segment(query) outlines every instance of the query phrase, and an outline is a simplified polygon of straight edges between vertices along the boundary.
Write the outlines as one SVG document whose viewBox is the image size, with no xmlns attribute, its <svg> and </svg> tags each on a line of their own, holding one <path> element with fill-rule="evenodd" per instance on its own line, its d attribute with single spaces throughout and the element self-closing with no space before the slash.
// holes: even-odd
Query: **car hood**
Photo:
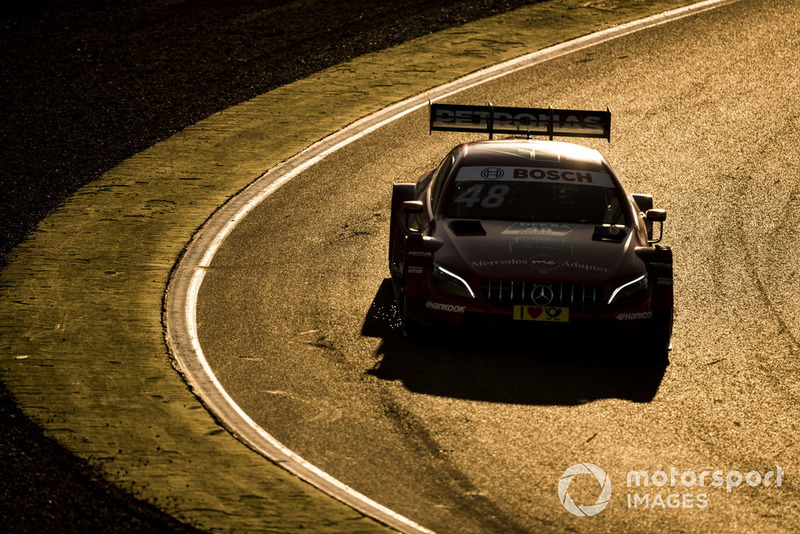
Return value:
<svg viewBox="0 0 800 534">
<path fill-rule="evenodd" d="M 615 235 L 612 240 L 599 240 L 595 234 L 596 225 L 564 223 L 527 223 L 487 220 L 480 221 L 444 220 L 437 227 L 436 236 L 441 238 L 445 245 L 435 254 L 435 260 L 480 280 L 537 281 L 545 283 L 564 283 L 604 285 L 641 272 L 646 268 L 634 251 L 638 243 L 635 232 L 628 228 L 622 230 L 624 236 Z"/>
</svg>

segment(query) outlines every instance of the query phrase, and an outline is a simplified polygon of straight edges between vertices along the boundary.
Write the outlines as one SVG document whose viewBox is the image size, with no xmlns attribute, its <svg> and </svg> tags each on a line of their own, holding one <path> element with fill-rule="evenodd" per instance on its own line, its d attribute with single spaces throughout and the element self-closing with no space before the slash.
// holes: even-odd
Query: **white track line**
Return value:
<svg viewBox="0 0 800 534">
<path fill-rule="evenodd" d="M 605 30 L 522 56 L 477 72 L 390 106 L 358 121 L 312 145 L 284 163 L 272 168 L 215 212 L 193 238 L 172 273 L 165 298 L 164 320 L 168 345 L 180 371 L 194 392 L 223 425 L 251 448 L 318 488 L 362 513 L 401 532 L 412 533 L 431 533 L 431 531 L 379 504 L 332 477 L 284 446 L 248 416 L 233 400 L 219 381 L 205 358 L 197 333 L 196 314 L 197 299 L 205 274 L 221 244 L 243 218 L 274 191 L 297 175 L 336 151 L 385 125 L 425 106 L 429 100 L 441 99 L 489 81 L 552 59 L 639 31 L 718 7 L 739 0 L 709 0 Z"/>
</svg>

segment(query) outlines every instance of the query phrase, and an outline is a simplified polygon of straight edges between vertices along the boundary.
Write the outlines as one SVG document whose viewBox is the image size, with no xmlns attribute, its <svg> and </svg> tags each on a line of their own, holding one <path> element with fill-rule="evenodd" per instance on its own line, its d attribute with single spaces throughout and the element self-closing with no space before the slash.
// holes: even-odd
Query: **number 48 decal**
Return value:
<svg viewBox="0 0 800 534">
<path fill-rule="evenodd" d="M 452 202 L 459 204 L 464 204 L 466 208 L 472 208 L 475 204 L 480 203 L 480 206 L 486 208 L 497 208 L 503 204 L 506 195 L 511 188 L 507 185 L 497 184 L 490 186 L 484 197 L 482 194 L 484 188 L 484 184 L 476 184 L 461 192 Z"/>
</svg>

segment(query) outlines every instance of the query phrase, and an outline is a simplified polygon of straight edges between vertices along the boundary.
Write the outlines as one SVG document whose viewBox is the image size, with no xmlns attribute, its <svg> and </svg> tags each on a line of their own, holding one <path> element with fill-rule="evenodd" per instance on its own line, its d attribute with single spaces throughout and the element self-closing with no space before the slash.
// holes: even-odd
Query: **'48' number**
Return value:
<svg viewBox="0 0 800 534">
<path fill-rule="evenodd" d="M 485 185 L 481 184 L 475 184 L 462 192 L 452 201 L 457 204 L 463 204 L 466 208 L 470 208 L 479 203 L 481 207 L 488 208 L 496 208 L 502 205 L 506 196 L 510 189 L 508 185 L 497 184 L 490 186 L 484 197 L 482 193 Z"/>
</svg>

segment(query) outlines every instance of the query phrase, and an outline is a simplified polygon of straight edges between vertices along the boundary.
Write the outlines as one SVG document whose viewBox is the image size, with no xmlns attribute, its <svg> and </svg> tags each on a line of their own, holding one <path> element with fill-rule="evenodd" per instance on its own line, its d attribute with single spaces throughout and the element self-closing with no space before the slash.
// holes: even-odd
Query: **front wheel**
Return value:
<svg viewBox="0 0 800 534">
<path fill-rule="evenodd" d="M 664 317 L 654 317 L 650 327 L 645 329 L 639 333 L 635 342 L 635 346 L 636 360 L 642 364 L 651 365 L 661 365 L 665 366 L 669 365 L 669 352 L 671 348 L 672 320 L 672 313 L 666 314 Z"/>
<path fill-rule="evenodd" d="M 647 364 L 658 366 L 667 366 L 670 364 L 669 355 L 669 351 L 671 347 L 669 339 L 662 335 L 651 335 L 646 339 L 642 340 L 639 346 L 640 353 L 642 357 L 641 362 Z"/>
<path fill-rule="evenodd" d="M 420 341 L 425 339 L 430 333 L 430 329 L 426 326 L 408 315 L 407 310 L 407 300 L 404 296 L 403 301 L 403 305 L 400 311 L 403 336 L 407 339 L 414 341 Z"/>
</svg>

